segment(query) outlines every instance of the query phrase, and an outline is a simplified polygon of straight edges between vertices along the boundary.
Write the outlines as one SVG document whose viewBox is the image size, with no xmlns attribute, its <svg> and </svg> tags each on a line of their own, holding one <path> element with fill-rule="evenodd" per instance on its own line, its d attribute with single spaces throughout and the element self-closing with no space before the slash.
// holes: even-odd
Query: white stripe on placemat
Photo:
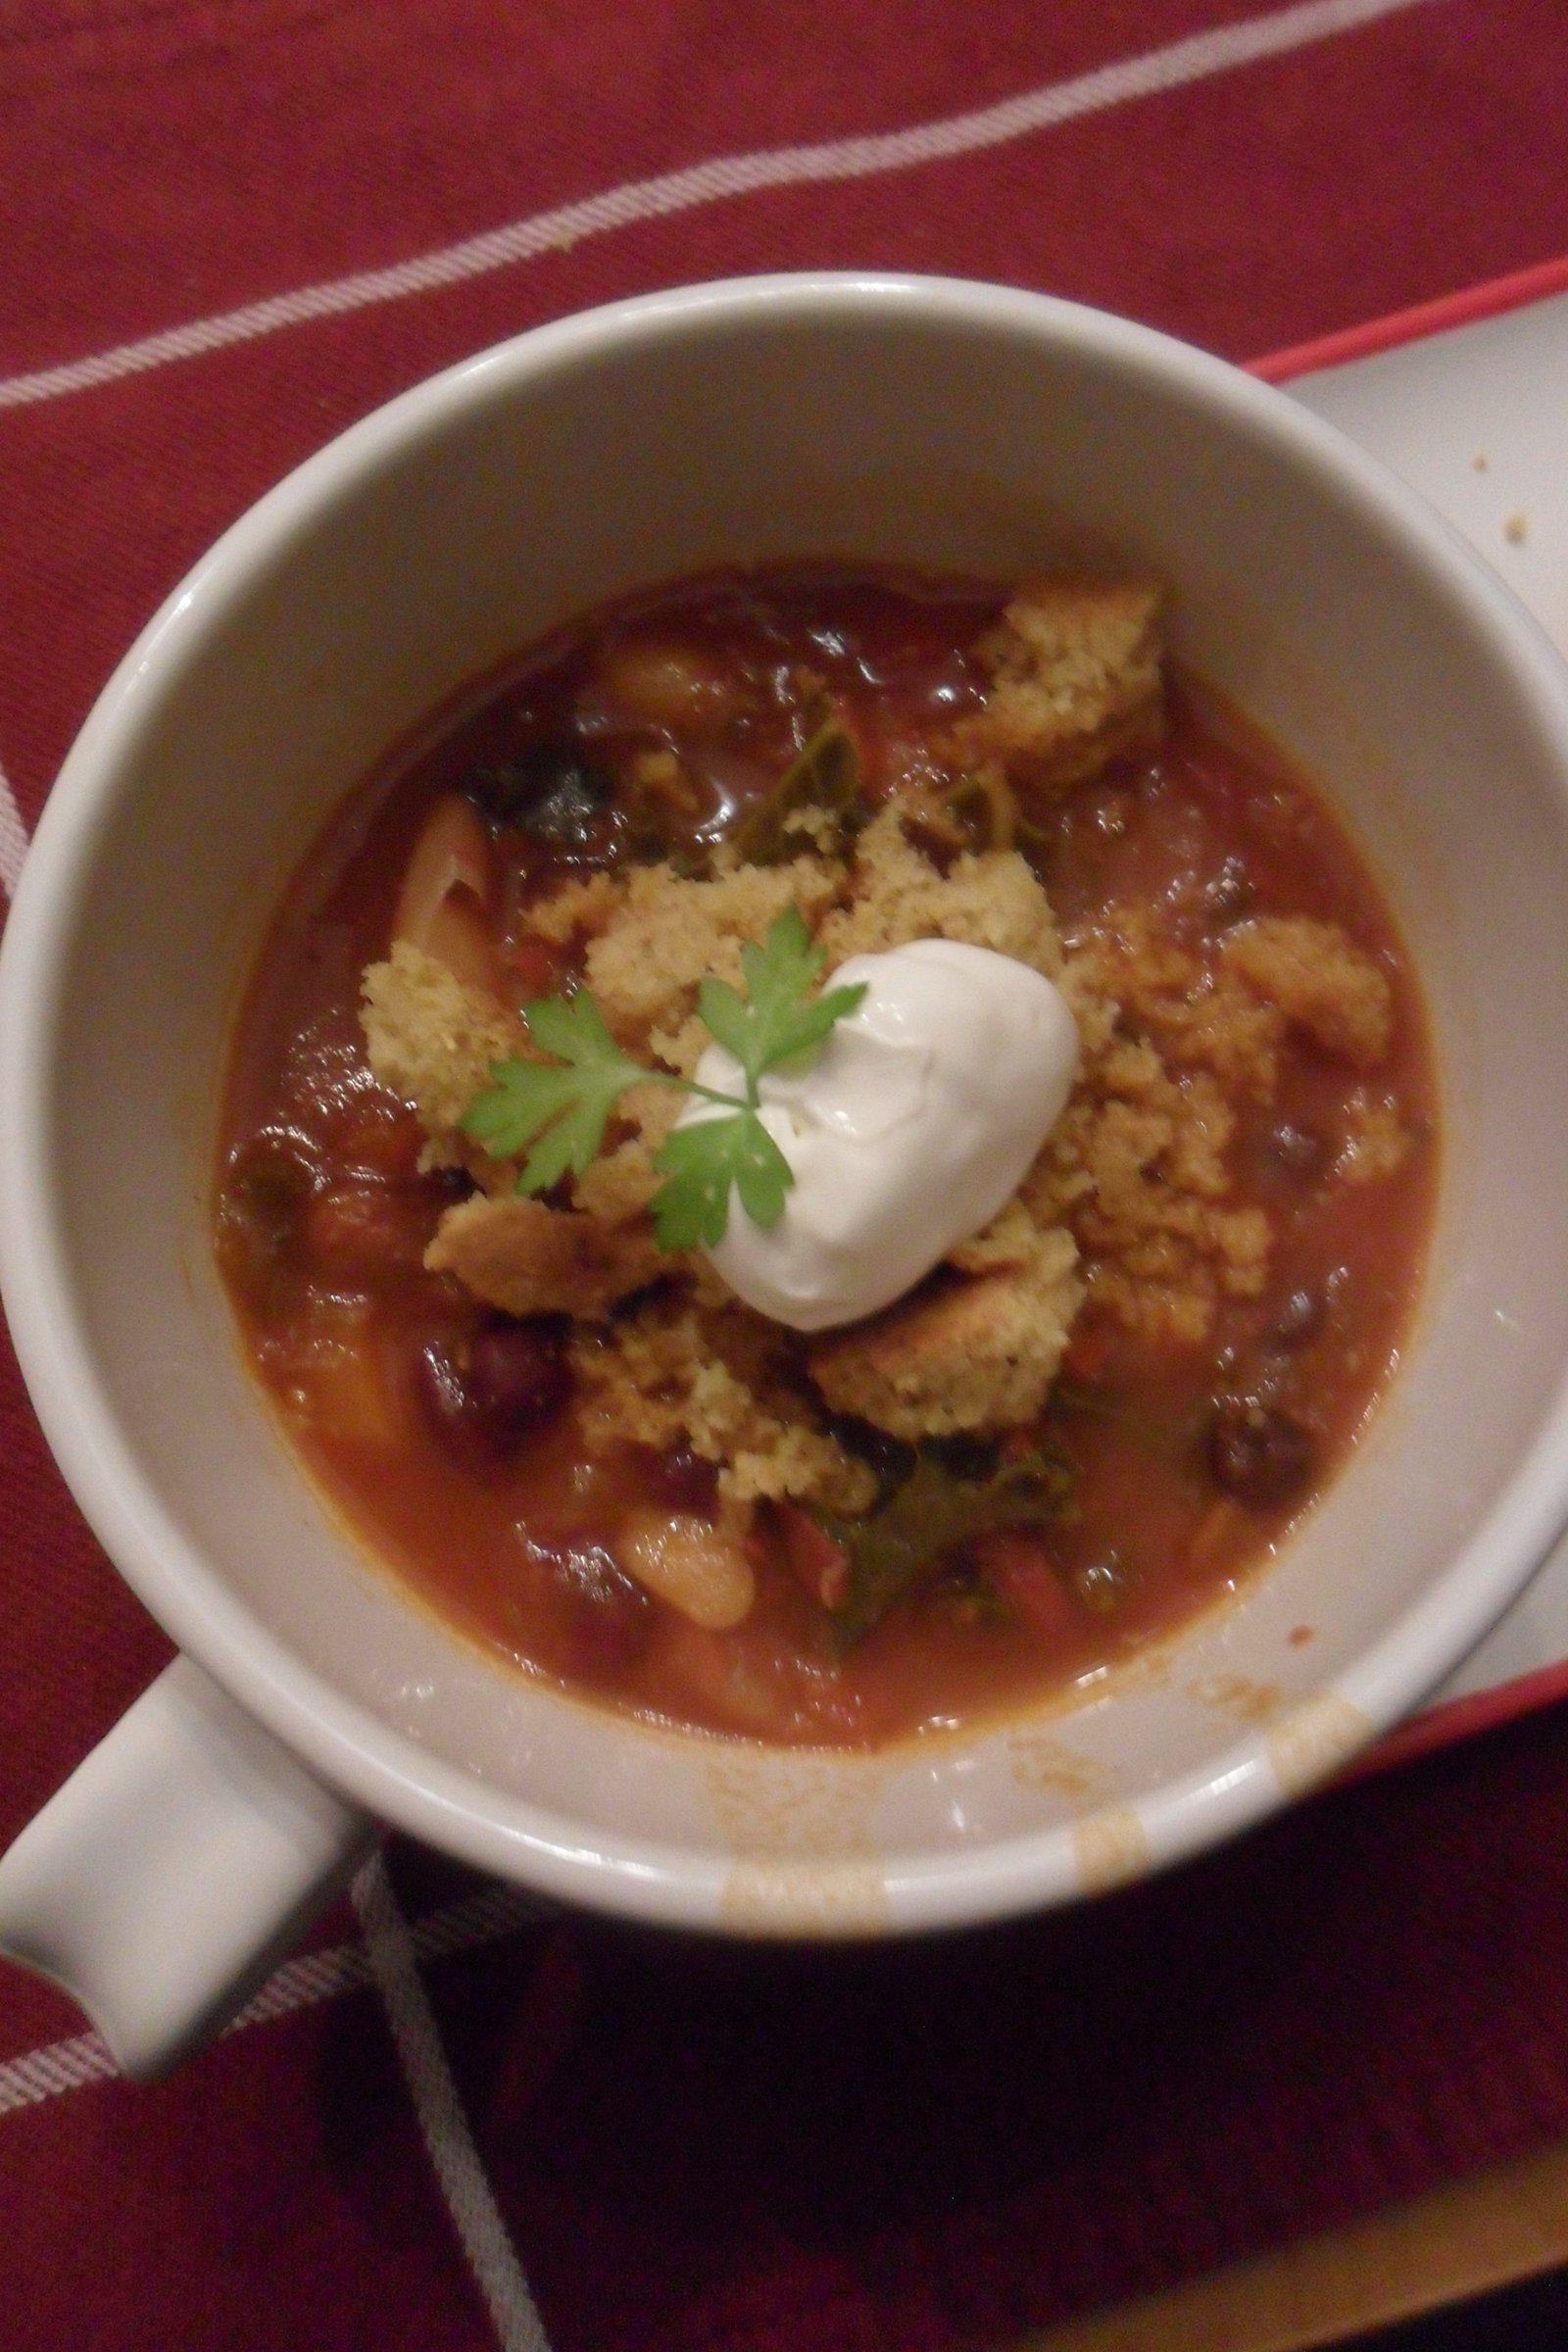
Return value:
<svg viewBox="0 0 1568 2352">
<path fill-rule="evenodd" d="M 422 1964 L 500 1939 L 546 1914 L 549 1908 L 516 1888 L 495 1884 L 422 1918 L 409 1930 L 416 1957 Z M 299 1956 L 279 1968 L 224 2031 L 230 2034 L 366 1986 L 373 1981 L 366 1947 L 355 1941 Z M 46 2100 L 68 2090 L 116 2078 L 120 2069 L 98 2034 L 88 2033 L 45 2045 L 0 2064 L 0 2116 Z"/>
<path fill-rule="evenodd" d="M 98 2034 L 90 2033 L 32 2050 L 0 2065 L 0 2114 L 46 2101 L 62 2092 L 118 2076 L 119 2067 Z"/>
<path fill-rule="evenodd" d="M 78 361 L 0 380 L 0 409 L 53 399 L 314 320 L 442 288 L 623 227 L 711 203 L 789 185 L 861 178 L 956 158 L 1320 42 L 1416 6 L 1427 0 L 1301 0 L 1301 4 L 1200 33 L 972 112 L 894 131 L 718 157 L 672 172 L 617 186 L 399 264 L 307 286 L 151 335 Z"/>
<path fill-rule="evenodd" d="M 393 1892 L 379 1852 L 366 1864 L 353 1884 L 352 1895 L 365 1935 L 369 1960 L 432 2165 L 504 2352 L 549 2352 L 548 2344 L 519 2263 L 474 2143 L 419 1970 L 414 1939 Z"/>
<path fill-rule="evenodd" d="M 28 837 L 12 789 L 4 773 L 0 769 L 0 880 L 9 896 L 15 894 L 28 844 Z"/>
</svg>

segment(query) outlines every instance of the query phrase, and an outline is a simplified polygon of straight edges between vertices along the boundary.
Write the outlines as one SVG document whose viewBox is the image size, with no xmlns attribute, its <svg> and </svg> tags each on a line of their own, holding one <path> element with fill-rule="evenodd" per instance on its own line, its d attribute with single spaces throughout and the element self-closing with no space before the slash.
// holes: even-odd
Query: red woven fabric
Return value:
<svg viewBox="0 0 1568 2352">
<path fill-rule="evenodd" d="M 877 265 L 1001 277 L 1122 310 L 1240 358 L 1568 252 L 1568 48 L 1556 0 L 1418 0 L 1379 16 L 1173 0 L 1045 10 L 1026 0 L 867 0 L 862 10 L 624 0 L 614 16 L 550 1 L 13 0 L 0 42 L 0 767 L 28 822 L 95 693 L 141 623 L 219 530 L 332 432 L 428 371 L 538 319 L 641 288 L 759 269 Z M 1078 1914 L 923 1948 L 793 1958 L 666 1943 L 572 1920 L 466 1943 L 426 1974 L 480 2155 L 558 2352 L 955 2352 L 1346 2216 L 1568 2131 L 1568 1719 L 1558 1712 L 1320 1802 L 1193 1870 Z M 458 2352 L 498 2341 L 431 2170 L 373 1991 L 352 1989 L 238 2033 L 170 2084 L 146 2090 L 96 2078 L 66 2004 L 14 1971 L 0 1973 L 0 2326 L 7 2349 L 368 2345 Z M 43 1450 L 8 1354 L 0 1370 L 0 1840 L 10 1837 L 163 1660 L 167 1649 L 87 1538 Z M 47 374 L 252 305 L 449 250 L 481 233 L 708 161 L 945 121 L 1144 58 L 1144 95 L 1111 72 L 1109 104 L 943 161 L 703 200 L 419 291 L 223 330 L 220 347 L 77 379 Z M 1171 81 L 1172 44 L 1268 22 L 1281 51 Z M 439 1918 L 472 1886 L 410 1852 L 396 1861 L 406 1910 Z M 347 1910 L 319 1940 L 355 1946 Z"/>
</svg>

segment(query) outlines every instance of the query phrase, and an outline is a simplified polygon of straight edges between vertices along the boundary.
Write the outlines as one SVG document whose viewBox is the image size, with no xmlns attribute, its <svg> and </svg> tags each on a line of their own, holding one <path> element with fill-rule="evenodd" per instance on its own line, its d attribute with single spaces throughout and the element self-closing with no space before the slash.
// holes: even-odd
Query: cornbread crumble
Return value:
<svg viewBox="0 0 1568 2352">
<path fill-rule="evenodd" d="M 529 1051 L 520 1023 L 499 1003 L 405 944 L 365 974 L 364 1026 L 373 1075 L 416 1106 L 434 1160 L 468 1167 L 483 1188 L 444 1214 L 424 1262 L 512 1315 L 567 1314 L 587 1446 L 685 1446 L 717 1468 L 719 1493 L 733 1503 L 791 1496 L 837 1512 L 864 1510 L 875 1492 L 870 1470 L 835 1428 L 848 1415 L 903 1441 L 1021 1429 L 1041 1413 L 1086 1297 L 1147 1341 L 1183 1349 L 1204 1342 L 1221 1299 L 1260 1294 L 1275 1241 L 1264 1209 L 1235 1200 L 1233 1101 L 1272 1102 L 1284 1040 L 1293 1029 L 1368 1075 L 1389 1054 L 1393 1000 L 1386 974 L 1336 923 L 1268 915 L 1234 925 L 1207 956 L 1180 938 L 1167 908 L 1120 905 L 1067 949 L 1042 883 L 1019 848 L 931 839 L 931 774 L 922 772 L 847 841 L 826 809 L 793 811 L 784 861 L 685 876 L 667 861 L 566 881 L 528 909 L 536 937 L 580 955 L 583 976 L 618 1045 L 689 1078 L 707 1040 L 695 1008 L 704 978 L 741 981 L 740 948 L 794 906 L 829 964 L 932 936 L 993 949 L 1056 980 L 1078 1019 L 1083 1059 L 1067 1109 L 1002 1214 L 891 1309 L 807 1344 L 729 1298 L 702 1259 L 658 1252 L 648 1213 L 656 1153 L 680 1108 L 675 1091 L 650 1084 L 625 1097 L 613 1150 L 545 1202 L 515 1197 L 509 1168 L 486 1164 L 456 1124 L 497 1060 Z M 1151 582 L 1046 578 L 1023 587 L 976 649 L 990 687 L 982 707 L 952 727 L 946 770 L 1005 819 L 1097 774 L 1110 759 L 1157 742 L 1163 719 L 1161 591 Z M 1361 1183 L 1396 1168 L 1407 1145 L 1393 1107 L 1362 1089 L 1340 1172 Z"/>
</svg>

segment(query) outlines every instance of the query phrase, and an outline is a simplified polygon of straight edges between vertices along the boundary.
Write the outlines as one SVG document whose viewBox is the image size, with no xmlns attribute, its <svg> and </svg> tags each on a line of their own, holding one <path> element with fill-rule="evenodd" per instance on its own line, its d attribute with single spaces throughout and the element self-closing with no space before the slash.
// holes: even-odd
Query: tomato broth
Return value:
<svg viewBox="0 0 1568 2352">
<path fill-rule="evenodd" d="M 626 1570 L 616 1535 L 632 1509 L 716 1519 L 716 1465 L 688 1446 L 587 1445 L 577 1415 L 566 1317 L 508 1320 L 421 1262 L 439 1218 L 473 1187 L 462 1168 L 432 1166 L 416 1113 L 370 1074 L 358 1013 L 362 971 L 385 953 L 415 849 L 437 804 L 466 799 L 493 841 L 500 881 L 483 953 L 512 1006 L 569 986 L 581 973 L 581 945 L 539 936 L 529 911 L 566 878 L 662 859 L 694 871 L 745 827 L 828 704 L 854 746 L 864 806 L 948 781 L 943 747 L 986 694 L 973 650 L 1007 599 L 992 585 L 823 567 L 693 580 L 589 617 L 470 689 L 388 758 L 334 816 L 296 873 L 266 941 L 237 1028 L 222 1117 L 216 1248 L 248 1357 L 307 1468 L 375 1558 L 456 1631 L 530 1674 L 652 1718 L 778 1742 L 862 1746 L 995 1716 L 1114 1665 L 1253 1575 L 1344 1463 L 1396 1362 L 1419 1284 L 1437 1184 L 1436 1092 L 1420 997 L 1385 899 L 1322 792 L 1190 685 L 1168 684 L 1162 740 L 1119 754 L 1070 791 L 1032 807 L 1022 845 L 1073 956 L 1129 904 L 1155 910 L 1165 938 L 1209 970 L 1230 928 L 1262 915 L 1308 916 L 1337 926 L 1388 977 L 1393 1042 L 1371 1080 L 1292 1025 L 1269 1099 L 1232 1089 L 1227 1207 L 1261 1209 L 1271 1233 L 1266 1276 L 1253 1296 L 1222 1295 L 1201 1337 L 1150 1336 L 1096 1292 L 1093 1236 L 1078 1238 L 1090 1283 L 1054 1388 L 1033 1422 L 975 1441 L 996 1461 L 1042 1449 L 1062 1470 L 1062 1495 L 1039 1524 L 979 1531 L 852 1639 L 829 1607 L 834 1533 L 795 1501 L 760 1502 L 744 1532 L 757 1593 L 743 1623 L 710 1631 L 657 1597 Z M 1399 1145 L 1374 1182 L 1345 1179 L 1369 1093 Z M 461 1384 L 478 1381 L 502 1396 L 509 1438 L 498 1449 Z M 563 821 L 540 834 L 517 821 L 553 794 Z"/>
</svg>

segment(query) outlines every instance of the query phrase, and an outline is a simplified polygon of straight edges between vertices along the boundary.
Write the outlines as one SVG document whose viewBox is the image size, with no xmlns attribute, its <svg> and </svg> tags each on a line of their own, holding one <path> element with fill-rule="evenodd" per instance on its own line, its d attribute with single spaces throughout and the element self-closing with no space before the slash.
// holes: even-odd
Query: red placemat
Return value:
<svg viewBox="0 0 1568 2352">
<path fill-rule="evenodd" d="M 536 2344 L 530 2289 L 556 2351 L 954 2352 L 1348 2215 L 1568 2131 L 1568 1719 L 1556 1711 L 1302 1810 L 1193 1869 L 1075 1914 L 934 1945 L 801 1957 L 666 1942 L 572 1919 L 521 1925 L 518 1903 L 403 1848 L 271 1989 L 267 2010 L 169 2085 L 125 2086 L 63 2002 L 13 1971 L 0 1976 L 0 2336 L 9 2348 Z M 119 653 L 203 546 L 281 472 L 391 392 L 507 332 L 595 300 L 696 277 L 792 266 L 914 267 L 1033 284 L 1128 312 L 1237 357 L 1291 345 L 1568 250 L 1568 49 L 1555 0 L 1319 0 L 1273 10 L 1199 0 L 1104 0 L 1094 9 L 871 0 L 863 11 L 634 3 L 614 15 L 501 0 L 209 0 L 202 6 L 13 0 L 0 44 L 0 874 L 13 878 L 53 771 Z M 0 1380 L 0 1838 L 8 1838 L 157 1667 L 165 1647 L 87 1539 L 43 1453 L 8 1356 Z"/>
</svg>

